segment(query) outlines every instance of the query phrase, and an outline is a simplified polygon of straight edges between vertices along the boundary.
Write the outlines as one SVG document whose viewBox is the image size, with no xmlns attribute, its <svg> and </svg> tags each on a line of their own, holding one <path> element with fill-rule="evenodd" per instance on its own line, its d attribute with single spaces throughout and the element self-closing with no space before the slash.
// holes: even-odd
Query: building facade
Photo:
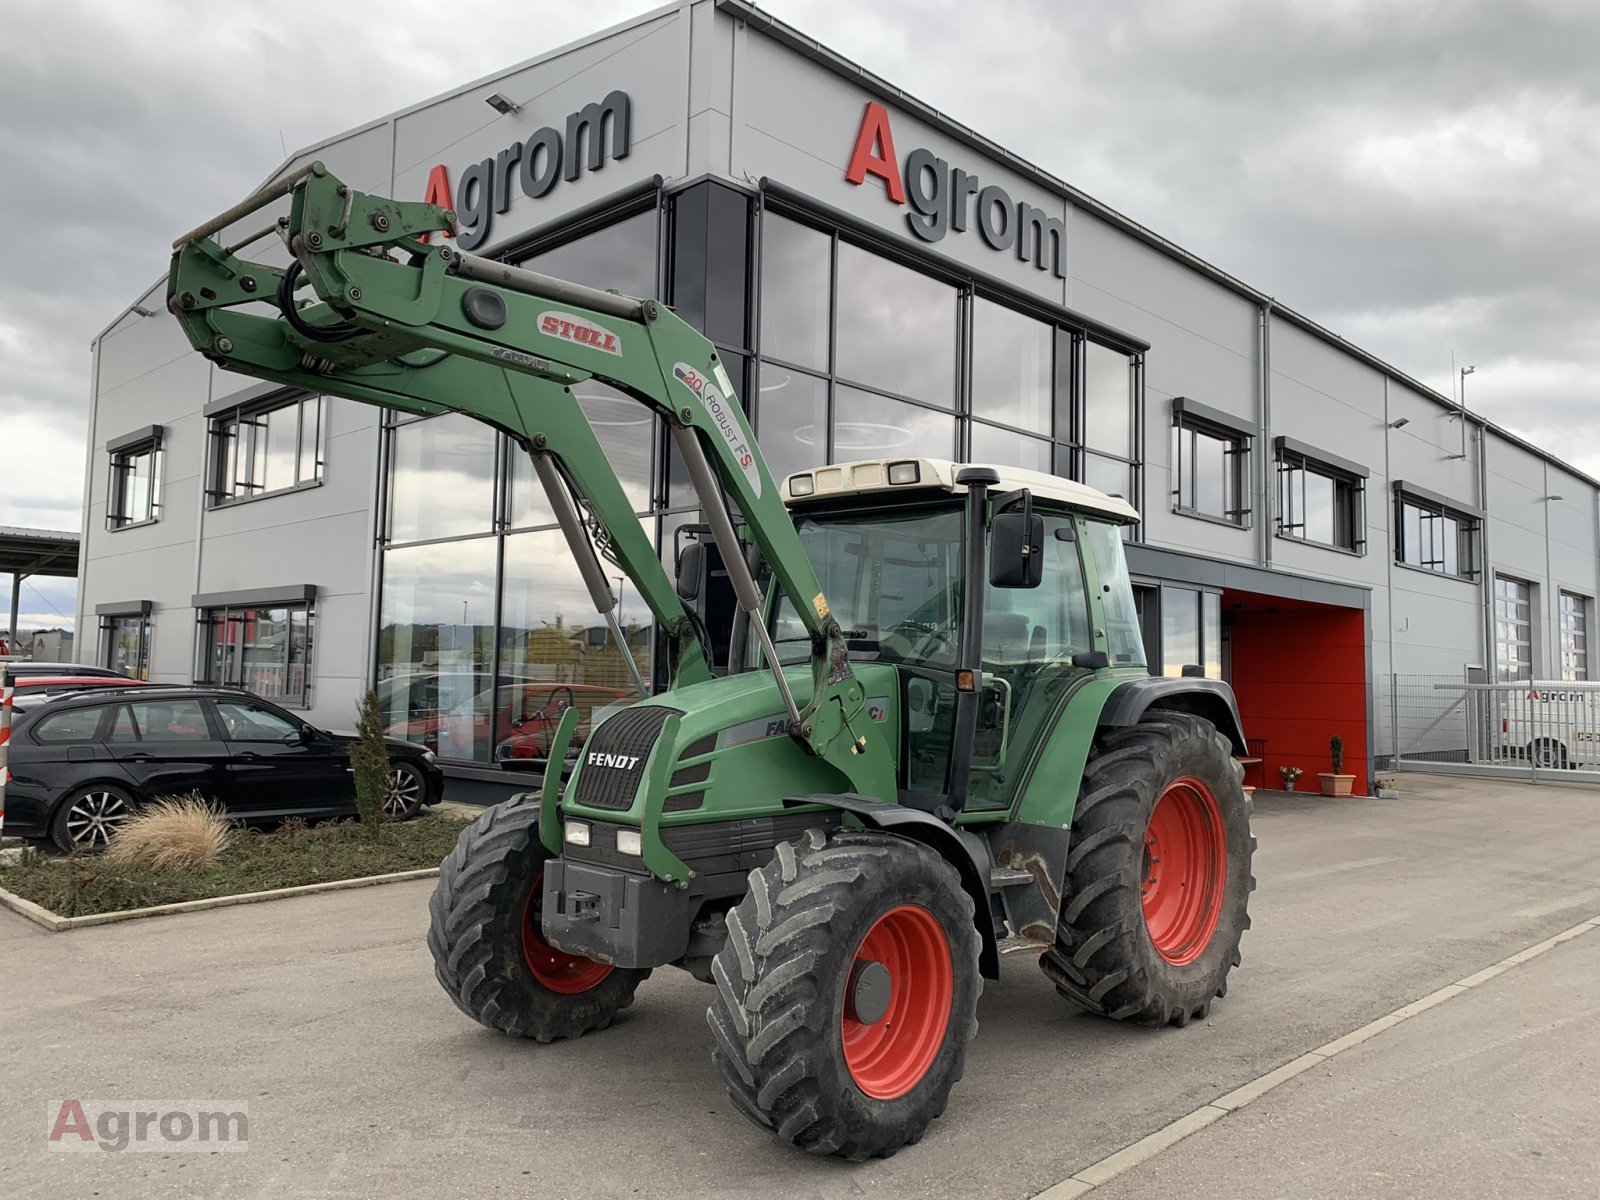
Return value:
<svg viewBox="0 0 1600 1200">
<path fill-rule="evenodd" d="M 1325 771 L 1335 732 L 1360 788 L 1389 753 L 1380 684 L 1393 673 L 1586 680 L 1599 561 L 1596 482 L 976 134 L 740 0 L 697 0 L 648 15 L 304 150 L 266 177 L 316 158 L 356 188 L 454 205 L 463 248 L 627 294 L 663 298 L 712 339 L 733 374 L 775 475 L 826 461 L 886 455 L 953 457 L 1054 471 L 1130 499 L 1144 516 L 1128 543 L 1151 670 L 1230 678 L 1272 780 L 1280 764 Z M 238 682 L 334 726 L 350 722 L 358 693 L 375 681 L 396 728 L 432 740 L 464 791 L 507 787 L 501 758 L 537 758 L 539 732 L 562 705 L 597 706 L 629 694 L 627 663 L 603 636 L 527 462 L 497 432 L 458 415 L 406 421 L 351 401 L 293 393 L 220 371 L 192 351 L 164 308 L 164 279 L 140 297 L 96 340 L 77 651 L 152 680 Z M 688 486 L 648 413 L 600 385 L 585 385 L 581 401 L 664 558 L 696 512 Z M 649 675 L 654 648 L 645 608 L 623 590 L 630 649 Z"/>
</svg>

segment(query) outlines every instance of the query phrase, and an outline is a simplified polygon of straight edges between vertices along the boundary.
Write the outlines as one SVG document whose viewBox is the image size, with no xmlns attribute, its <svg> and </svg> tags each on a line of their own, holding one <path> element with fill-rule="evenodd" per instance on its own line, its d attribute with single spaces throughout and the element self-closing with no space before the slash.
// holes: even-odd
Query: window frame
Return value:
<svg viewBox="0 0 1600 1200">
<path fill-rule="evenodd" d="M 1239 418 L 1179 395 L 1172 400 L 1173 449 L 1171 467 L 1174 482 L 1171 494 L 1172 513 L 1241 529 L 1250 529 L 1253 524 L 1254 508 L 1252 503 L 1250 466 L 1256 429 Z M 1189 460 L 1192 466 L 1194 441 L 1196 435 L 1227 443 L 1224 453 L 1224 513 L 1216 514 L 1185 503 L 1185 448 L 1189 449 Z M 1229 507 L 1228 495 L 1231 491 L 1233 507 Z"/>
<path fill-rule="evenodd" d="M 206 506 L 213 509 L 233 506 L 321 486 L 326 474 L 329 397 L 320 392 L 279 392 L 268 397 L 224 405 L 206 413 L 208 446 Z M 239 462 L 248 459 L 252 473 L 265 450 L 257 445 L 264 417 L 295 407 L 294 482 L 267 490 L 256 490 L 264 485 L 239 476 Z M 308 410 L 314 422 L 311 473 L 305 476 L 303 458 L 307 449 L 306 432 Z"/>
<path fill-rule="evenodd" d="M 107 442 L 108 466 L 108 487 L 106 503 L 106 527 L 113 532 L 156 523 L 160 518 L 162 481 L 164 462 L 163 443 L 164 431 L 161 426 L 151 426 Z M 129 484 L 135 477 L 132 461 L 147 455 L 151 458 L 145 484 L 144 507 L 147 515 L 137 518 L 128 516 Z"/>
<path fill-rule="evenodd" d="M 1493 618 L 1495 626 L 1495 677 L 1497 682 L 1519 682 L 1537 678 L 1536 655 L 1538 586 L 1534 581 L 1495 571 L 1492 577 Z M 1521 664 L 1525 664 L 1526 674 L 1508 674 L 1509 661 L 1501 649 L 1515 646 L 1526 652 L 1519 656 Z M 1526 610 L 1526 620 L 1518 620 L 1515 614 L 1502 615 L 1502 604 L 1521 606 Z M 1525 637 L 1514 636 L 1519 631 L 1525 632 Z M 1507 585 L 1507 592 L 1503 594 L 1502 584 Z"/>
<path fill-rule="evenodd" d="M 1073 317 L 1030 297 L 1007 290 L 1004 284 L 961 266 L 910 252 L 867 229 L 764 192 L 756 216 L 758 245 L 752 289 L 755 312 L 750 326 L 756 345 L 751 361 L 751 410 L 758 439 L 762 433 L 760 374 L 764 366 L 822 382 L 828 427 L 820 463 L 835 462 L 834 431 L 839 386 L 869 392 L 955 418 L 955 460 L 970 458 L 973 432 L 979 426 L 1046 444 L 1052 474 L 1082 482 L 1090 462 L 1123 467 L 1127 483 L 1116 492 L 1142 511 L 1147 446 L 1144 417 L 1145 347 L 1118 341 L 1116 331 Z M 838 374 L 835 340 L 840 308 L 837 261 L 841 243 L 955 288 L 957 305 L 957 386 L 953 409 L 890 392 Z M 777 217 L 829 238 L 827 367 L 803 365 L 763 351 L 760 324 L 766 255 L 759 249 L 768 217 Z M 980 300 L 1046 325 L 1051 331 L 1052 351 L 1049 429 L 1030 429 L 985 416 L 974 409 L 977 309 Z M 1128 359 L 1129 448 L 1126 455 L 1097 448 L 1086 435 L 1085 356 L 1089 345 L 1099 346 Z M 1123 529 L 1128 540 L 1143 540 L 1143 522 Z"/>
<path fill-rule="evenodd" d="M 1367 553 L 1366 518 L 1366 481 L 1370 474 L 1366 467 L 1324 452 L 1291 438 L 1281 436 L 1274 439 L 1276 492 L 1275 536 L 1289 541 L 1360 557 Z M 1334 541 L 1325 541 L 1305 536 L 1305 494 L 1304 473 L 1331 481 L 1333 488 Z M 1292 520 L 1294 513 L 1290 502 L 1294 481 L 1288 477 L 1296 472 L 1302 473 L 1298 523 Z M 1338 540 L 1341 514 L 1350 531 L 1350 545 L 1343 545 Z"/>
<path fill-rule="evenodd" d="M 1565 588 L 1559 588 L 1557 604 L 1558 629 L 1560 634 L 1560 656 L 1561 678 L 1563 682 L 1587 682 L 1589 678 L 1589 617 L 1593 597 Z M 1573 627 L 1569 628 L 1568 617 L 1573 617 Z"/>
<path fill-rule="evenodd" d="M 101 640 L 99 663 L 109 669 L 119 669 L 113 661 L 116 655 L 118 625 L 125 622 L 139 622 L 135 669 L 140 673 L 127 676 L 148 683 L 153 637 L 152 602 L 147 600 L 99 606 L 97 611 Z"/>
<path fill-rule="evenodd" d="M 1479 582 L 1483 576 L 1482 551 L 1482 531 L 1484 514 L 1479 510 L 1402 480 L 1397 480 L 1392 484 L 1393 560 L 1397 566 L 1444 578 L 1473 582 Z M 1407 560 L 1406 509 L 1411 507 L 1430 519 L 1455 521 L 1457 528 L 1456 571 L 1443 569 L 1444 558 L 1413 562 Z"/>
<path fill-rule="evenodd" d="M 304 642 L 300 650 L 301 686 L 297 691 L 260 698 L 285 709 L 308 711 L 313 705 L 316 644 L 316 600 L 311 588 L 294 590 L 301 593 L 291 598 L 269 597 L 255 600 L 226 597 L 206 604 L 207 597 L 195 597 L 197 644 L 195 682 L 200 685 L 234 689 L 248 692 L 242 673 L 242 646 L 230 648 L 235 652 L 224 656 L 236 669 L 231 672 L 225 664 L 221 678 L 215 678 L 215 650 L 218 627 L 226 628 L 232 614 L 242 619 L 245 612 L 268 610 L 285 610 L 288 633 L 284 641 L 282 664 L 286 685 L 295 664 L 294 613 L 304 611 Z"/>
</svg>

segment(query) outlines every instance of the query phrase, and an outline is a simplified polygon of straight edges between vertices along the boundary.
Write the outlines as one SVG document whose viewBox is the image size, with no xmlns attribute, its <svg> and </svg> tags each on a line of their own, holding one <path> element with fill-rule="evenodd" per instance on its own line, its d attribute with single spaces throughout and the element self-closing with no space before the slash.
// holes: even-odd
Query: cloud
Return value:
<svg viewBox="0 0 1600 1200">
<path fill-rule="evenodd" d="M 1449 2 L 1435 0 L 1132 0 L 1115 6 L 1008 0 L 862 5 L 853 0 L 770 0 L 770 11 L 972 127 L 1446 393 L 1454 361 L 1475 363 L 1469 405 L 1600 472 L 1600 407 L 1591 401 L 1600 368 L 1600 111 L 1600 6 L 1580 0 Z M 91 339 L 164 270 L 171 236 L 238 198 L 291 151 L 655 7 L 637 0 L 558 6 L 487 0 L 473 7 L 469 31 L 440 18 L 438 6 L 398 0 L 378 8 L 289 0 L 264 7 L 169 0 L 113 5 L 74 0 L 12 2 L 0 55 L 0 155 L 9 175 L 0 199 L 8 262 L 0 278 L 0 404 L 27 430 L 32 461 L 0 488 L 0 521 L 76 528 Z"/>
</svg>

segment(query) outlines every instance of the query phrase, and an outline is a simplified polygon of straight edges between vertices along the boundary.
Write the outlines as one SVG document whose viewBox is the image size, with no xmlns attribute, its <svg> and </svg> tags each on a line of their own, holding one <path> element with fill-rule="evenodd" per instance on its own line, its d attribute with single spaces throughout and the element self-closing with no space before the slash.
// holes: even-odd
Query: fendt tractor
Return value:
<svg viewBox="0 0 1600 1200">
<path fill-rule="evenodd" d="M 653 614 L 668 664 L 665 687 L 623 706 L 602 715 L 576 751 L 577 708 L 567 709 L 550 739 L 541 788 L 489 809 L 461 835 L 432 895 L 429 945 L 440 984 L 464 1013 L 496 1031 L 544 1042 L 608 1027 L 653 969 L 675 965 L 714 986 L 707 1013 L 713 1061 L 737 1110 L 796 1147 L 856 1159 L 890 1154 L 921 1137 L 962 1074 L 981 987 L 1010 955 L 1035 958 L 1062 997 L 1092 1012 L 1149 1026 L 1186 1025 L 1223 994 L 1247 921 L 1253 842 L 1237 761 L 1245 746 L 1232 692 L 1220 681 L 1147 674 L 1121 534 L 1138 513 L 1122 500 L 1044 473 L 916 458 L 848 462 L 773 479 L 714 346 L 663 303 L 592 289 L 463 252 L 436 236 L 456 230 L 452 211 L 355 192 L 314 162 L 176 241 L 167 303 L 196 349 L 224 369 L 414 414 L 465 413 L 504 432 L 529 454 L 588 591 L 628 664 L 608 563 L 626 573 Z M 585 417 L 575 390 L 592 378 L 646 405 L 671 434 L 703 511 L 703 539 L 686 541 L 669 576 Z M 712 580 L 733 593 L 728 646 L 717 655 L 700 606 Z M 225 247 L 236 222 L 287 197 L 289 214 Z M 239 258 L 246 245 L 278 238 L 282 267 Z"/>
</svg>

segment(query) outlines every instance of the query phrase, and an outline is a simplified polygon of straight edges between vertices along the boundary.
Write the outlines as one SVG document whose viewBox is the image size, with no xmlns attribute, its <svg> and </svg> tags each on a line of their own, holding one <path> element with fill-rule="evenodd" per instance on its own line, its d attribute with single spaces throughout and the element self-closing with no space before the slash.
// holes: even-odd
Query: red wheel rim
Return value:
<svg viewBox="0 0 1600 1200">
<path fill-rule="evenodd" d="M 846 995 L 842 1019 L 843 1046 L 847 1066 L 857 1087 L 869 1097 L 889 1101 L 910 1092 L 927 1073 L 937 1056 L 949 1023 L 954 984 L 953 962 L 948 937 L 934 914 L 919 905 L 903 904 L 890 910 L 873 923 L 856 951 L 855 964 L 880 963 L 887 969 L 890 982 L 889 1004 L 880 1021 L 864 1023 L 852 1015 L 850 996 Z"/>
<path fill-rule="evenodd" d="M 543 874 L 542 870 L 534 881 L 525 906 L 521 931 L 521 942 L 525 960 L 536 981 L 543 987 L 558 994 L 573 995 L 588 991 L 606 979 L 615 968 L 609 965 L 564 952 L 549 945 L 542 939 L 542 890 Z"/>
<path fill-rule="evenodd" d="M 1219 804 L 1209 787 L 1194 777 L 1183 777 L 1170 784 L 1156 803 L 1145 834 L 1142 902 L 1147 929 L 1158 954 L 1171 965 L 1184 966 L 1196 961 L 1206 950 L 1219 922 L 1227 870 L 1226 841 Z"/>
</svg>

